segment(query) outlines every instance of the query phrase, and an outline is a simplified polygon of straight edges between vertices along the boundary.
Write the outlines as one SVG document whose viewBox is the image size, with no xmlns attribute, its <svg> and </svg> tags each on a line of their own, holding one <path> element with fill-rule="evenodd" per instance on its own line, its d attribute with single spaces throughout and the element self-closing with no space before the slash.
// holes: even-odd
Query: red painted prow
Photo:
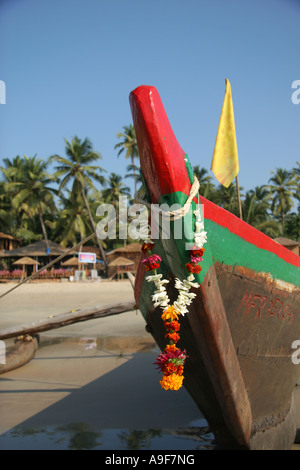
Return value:
<svg viewBox="0 0 300 470">
<path fill-rule="evenodd" d="M 161 195 L 168 194 L 179 191 L 189 194 L 191 184 L 187 176 L 184 158 L 185 153 L 179 144 L 175 136 L 170 124 L 157 89 L 152 86 L 140 86 L 131 92 L 129 98 L 139 151 L 142 171 L 147 183 L 152 203 L 157 203 Z"/>
</svg>

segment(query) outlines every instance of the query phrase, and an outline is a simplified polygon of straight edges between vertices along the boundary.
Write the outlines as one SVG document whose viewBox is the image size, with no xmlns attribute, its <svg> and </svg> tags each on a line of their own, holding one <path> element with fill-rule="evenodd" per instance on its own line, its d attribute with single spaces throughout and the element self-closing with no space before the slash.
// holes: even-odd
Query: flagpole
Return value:
<svg viewBox="0 0 300 470">
<path fill-rule="evenodd" d="M 238 203 L 239 209 L 240 219 L 243 220 L 242 214 L 242 210 L 240 194 L 239 184 L 238 180 L 238 176 L 236 176 L 236 183 L 237 193 Z"/>
</svg>

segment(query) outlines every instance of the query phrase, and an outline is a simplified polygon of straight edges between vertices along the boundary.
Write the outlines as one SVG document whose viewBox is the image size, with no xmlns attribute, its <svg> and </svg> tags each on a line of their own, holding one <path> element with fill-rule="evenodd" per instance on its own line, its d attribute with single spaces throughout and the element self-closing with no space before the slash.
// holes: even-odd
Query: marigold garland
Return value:
<svg viewBox="0 0 300 470">
<path fill-rule="evenodd" d="M 184 377 L 183 374 L 185 361 L 187 357 L 186 351 L 179 348 L 176 345 L 180 338 L 179 331 L 180 329 L 179 316 L 188 312 L 188 308 L 197 294 L 189 292 L 192 287 L 196 289 L 200 285 L 194 281 L 193 273 L 199 273 L 202 269 L 198 263 L 202 261 L 202 257 L 205 251 L 203 245 L 206 241 L 206 234 L 201 217 L 200 209 L 196 209 L 194 213 L 196 217 L 196 228 L 194 238 L 194 245 L 190 251 L 191 260 L 186 264 L 186 268 L 189 274 L 186 280 L 181 281 L 176 278 L 175 283 L 175 287 L 179 292 L 177 300 L 171 305 L 165 286 L 169 281 L 162 278 L 162 274 L 157 273 L 161 259 L 159 255 L 152 253 L 154 246 L 154 242 L 149 239 L 144 241 L 142 247 L 142 251 L 145 257 L 142 261 L 147 271 L 154 271 L 154 274 L 146 277 L 147 282 L 154 282 L 156 289 L 152 297 L 154 304 L 154 308 L 160 306 L 163 311 L 161 316 L 166 330 L 166 337 L 169 341 L 164 350 L 157 358 L 155 363 L 163 374 L 160 384 L 163 389 L 168 390 L 178 390 L 182 385 Z"/>
<path fill-rule="evenodd" d="M 178 373 L 174 373 L 171 375 L 163 375 L 163 377 L 161 381 L 160 382 L 162 388 L 166 390 L 177 390 L 180 388 L 181 388 L 183 382 L 184 376 L 180 375 L 176 374 Z"/>
</svg>

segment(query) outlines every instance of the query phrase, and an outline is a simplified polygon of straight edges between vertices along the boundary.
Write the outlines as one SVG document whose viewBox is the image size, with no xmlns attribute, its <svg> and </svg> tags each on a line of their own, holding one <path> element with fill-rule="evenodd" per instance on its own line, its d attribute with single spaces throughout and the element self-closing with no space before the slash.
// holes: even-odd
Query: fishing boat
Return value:
<svg viewBox="0 0 300 470">
<path fill-rule="evenodd" d="M 6 373 L 23 366 L 32 360 L 35 356 L 38 346 L 39 339 L 37 335 L 33 336 L 27 335 L 21 335 L 16 337 L 4 355 L 5 359 L 4 361 L 0 361 L 0 375 Z M 2 346 L 5 343 L 1 342 Z"/>
<path fill-rule="evenodd" d="M 180 218 L 182 228 L 187 218 L 200 203 L 207 237 L 201 272 L 194 275 L 200 287 L 192 290 L 196 295 L 188 313 L 180 318 L 180 347 L 186 349 L 188 358 L 184 367 L 184 385 L 208 422 L 221 448 L 240 449 L 291 449 L 296 433 L 296 423 L 293 394 L 300 372 L 300 365 L 293 358 L 295 340 L 300 340 L 300 280 L 299 275 L 300 257 L 246 223 L 238 217 L 200 196 L 190 197 L 194 182 L 192 167 L 189 159 L 175 137 L 158 92 L 154 86 L 140 86 L 131 92 L 129 98 L 139 151 L 144 191 L 143 200 L 156 207 L 179 205 L 184 208 L 189 198 L 191 210 Z M 161 258 L 160 272 L 169 280 L 168 294 L 171 299 L 176 299 L 178 293 L 174 286 L 174 280 L 186 278 L 185 266 L 189 259 L 186 243 L 191 243 L 190 233 L 182 230 L 182 237 L 176 235 L 175 220 L 170 223 L 169 237 L 164 237 L 163 221 L 159 220 L 155 241 L 155 251 Z M 140 260 L 135 282 L 135 300 L 146 322 L 146 327 L 162 351 L 167 342 L 160 307 L 154 307 L 152 299 L 154 284 L 146 281 L 145 263 Z M 167 391 L 163 393 L 178 393 Z"/>
</svg>

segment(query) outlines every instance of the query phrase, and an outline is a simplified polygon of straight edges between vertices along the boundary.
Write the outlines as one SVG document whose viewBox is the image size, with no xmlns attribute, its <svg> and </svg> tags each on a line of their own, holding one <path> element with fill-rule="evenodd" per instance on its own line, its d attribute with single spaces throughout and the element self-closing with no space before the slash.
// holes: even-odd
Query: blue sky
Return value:
<svg viewBox="0 0 300 470">
<path fill-rule="evenodd" d="M 44 159 L 55 153 L 64 155 L 64 138 L 69 139 L 76 135 L 90 138 L 95 149 L 102 154 L 101 167 L 124 176 L 128 162 L 122 156 L 118 158 L 114 147 L 117 142 L 116 134 L 132 121 L 128 98 L 130 91 L 141 84 L 154 85 L 158 89 L 175 133 L 182 147 L 190 157 L 191 163 L 207 169 L 211 175 L 210 167 L 225 89 L 225 77 L 231 82 L 240 166 L 239 182 L 246 190 L 268 183 L 271 171 L 281 167 L 291 170 L 300 159 L 299 142 L 300 106 L 292 103 L 292 82 L 300 79 L 300 1 L 291 0 L 86 0 L 1 0 L 0 7 L 0 78 L 6 85 L 6 104 L 0 104 L 0 165 L 5 157 L 12 159 L 17 155 L 37 156 Z"/>
</svg>

